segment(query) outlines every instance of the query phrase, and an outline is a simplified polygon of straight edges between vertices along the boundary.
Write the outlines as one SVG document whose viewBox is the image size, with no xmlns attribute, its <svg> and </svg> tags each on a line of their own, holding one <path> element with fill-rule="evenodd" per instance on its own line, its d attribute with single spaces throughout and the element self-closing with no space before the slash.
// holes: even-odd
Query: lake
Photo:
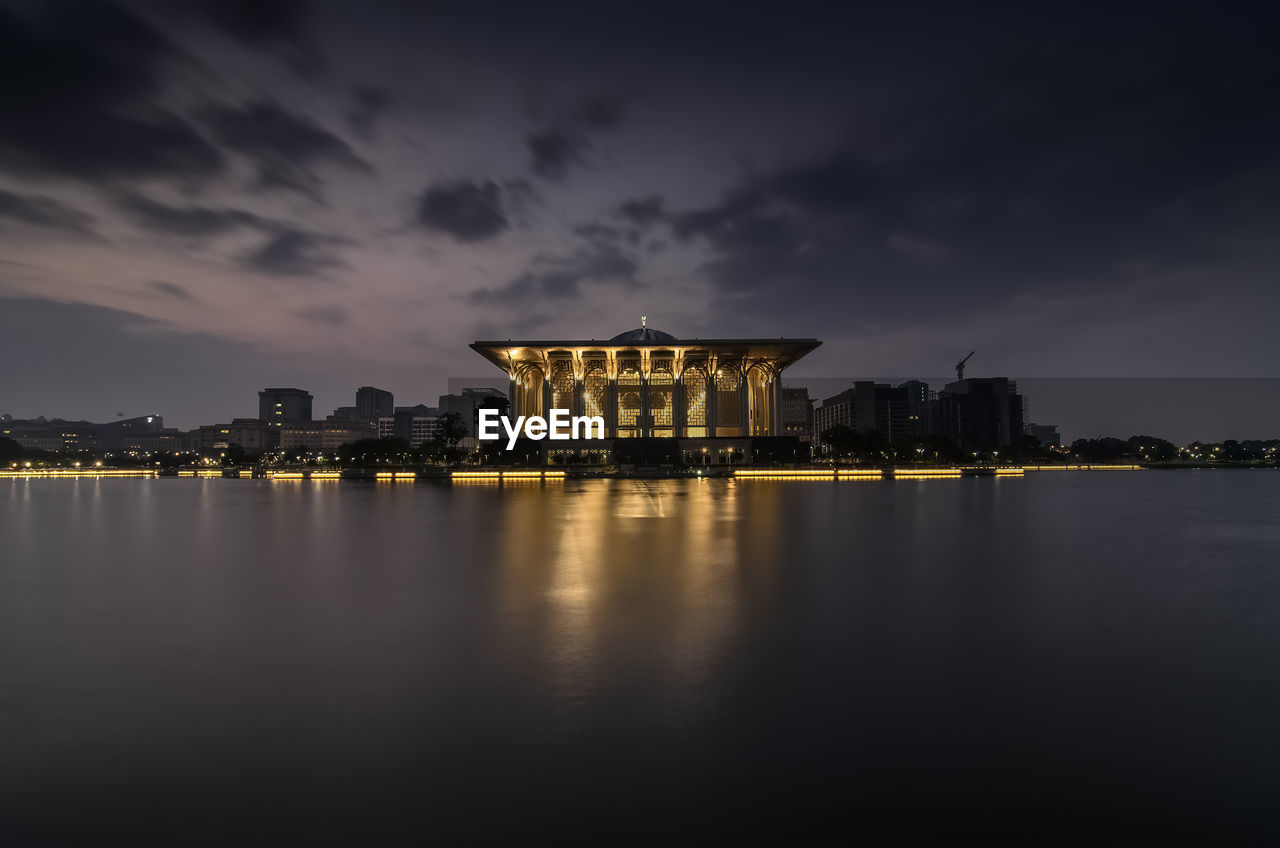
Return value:
<svg viewBox="0 0 1280 848">
<path fill-rule="evenodd" d="M 1280 834 L 1275 801 L 1280 769 L 1280 473 L 1257 470 L 1039 474 L 1018 478 L 875 482 L 599 480 L 504 485 L 164 479 L 0 480 L 0 840 L 8 844 L 407 844 L 526 841 L 549 836 L 601 844 L 965 840 L 1024 842 L 1196 840 L 1273 842 Z"/>
</svg>

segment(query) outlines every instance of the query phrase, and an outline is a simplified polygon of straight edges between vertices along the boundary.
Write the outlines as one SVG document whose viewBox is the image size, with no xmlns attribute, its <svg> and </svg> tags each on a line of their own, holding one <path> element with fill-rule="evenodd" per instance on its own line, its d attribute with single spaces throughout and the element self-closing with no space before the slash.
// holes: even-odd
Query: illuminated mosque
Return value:
<svg viewBox="0 0 1280 848">
<path fill-rule="evenodd" d="M 688 462 L 709 454 L 711 462 L 749 462 L 763 440 L 782 440 L 781 372 L 822 344 L 816 339 L 684 339 L 642 326 L 606 340 L 475 341 L 470 347 L 505 372 L 509 379 L 510 416 L 548 416 L 550 409 L 564 409 L 576 416 L 598 416 L 604 418 L 606 439 L 679 440 L 659 448 Z M 550 461 L 589 460 L 603 449 L 598 441 L 591 444 L 542 443 Z M 619 441 L 612 448 L 620 453 L 630 449 Z"/>
</svg>

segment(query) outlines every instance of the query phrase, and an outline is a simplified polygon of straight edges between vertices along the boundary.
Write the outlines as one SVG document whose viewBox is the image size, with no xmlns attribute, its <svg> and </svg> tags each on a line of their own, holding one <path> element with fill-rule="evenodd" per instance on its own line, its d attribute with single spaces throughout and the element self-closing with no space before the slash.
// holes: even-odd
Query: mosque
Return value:
<svg viewBox="0 0 1280 848">
<path fill-rule="evenodd" d="M 541 443 L 546 462 L 601 462 L 641 455 L 645 458 L 690 464 L 749 463 L 765 448 L 774 460 L 788 451 L 781 425 L 781 372 L 822 344 L 817 339 L 682 339 L 647 326 L 642 317 L 642 326 L 605 340 L 537 340 L 475 341 L 470 347 L 506 373 L 509 379 L 510 416 L 547 416 L 551 409 L 564 409 L 576 416 L 599 416 L 604 419 L 606 441 Z"/>
</svg>

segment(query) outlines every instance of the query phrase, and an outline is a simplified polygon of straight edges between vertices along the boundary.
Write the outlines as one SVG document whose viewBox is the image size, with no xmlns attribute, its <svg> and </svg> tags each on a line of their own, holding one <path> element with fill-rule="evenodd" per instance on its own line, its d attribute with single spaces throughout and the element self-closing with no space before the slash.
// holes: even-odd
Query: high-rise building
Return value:
<svg viewBox="0 0 1280 848">
<path fill-rule="evenodd" d="M 784 387 L 781 391 L 780 403 L 781 425 L 781 434 L 787 436 L 797 436 L 803 441 L 809 441 L 812 436 L 813 421 L 814 415 L 812 401 L 809 396 L 808 389 L 803 387 Z"/>
<path fill-rule="evenodd" d="M 286 423 L 304 422 L 312 420 L 312 395 L 304 390 L 293 388 L 267 388 L 259 392 L 259 418 L 270 426 L 279 427 Z"/>
<path fill-rule="evenodd" d="M 255 454 L 271 449 L 279 445 L 280 429 L 268 425 L 260 419 L 237 418 L 232 420 L 228 428 L 227 438 L 229 443 L 238 445 L 248 453 Z"/>
<path fill-rule="evenodd" d="M 912 380 L 895 386 L 871 381 L 855 381 L 853 387 L 824 401 L 814 412 L 814 432 L 816 436 L 836 425 L 842 425 L 859 432 L 875 432 L 888 441 L 920 436 L 929 433 L 930 401 L 928 384 Z"/>
<path fill-rule="evenodd" d="M 422 443 L 435 437 L 438 424 L 439 410 L 419 404 L 412 406 L 396 407 L 393 415 L 379 416 L 376 423 L 379 438 L 399 438 L 415 448 L 421 447 Z"/>
<path fill-rule="evenodd" d="M 918 380 L 910 380 L 899 384 L 898 388 L 902 393 L 903 408 L 905 415 L 904 422 L 908 436 L 924 436 L 932 433 L 931 396 L 928 384 Z"/>
<path fill-rule="evenodd" d="M 362 421 L 375 422 L 380 417 L 392 415 L 394 411 L 394 396 L 391 392 L 368 386 L 357 388 L 356 397 L 356 414 Z"/>
<path fill-rule="evenodd" d="M 486 388 L 464 388 L 460 393 L 439 396 L 439 415 L 451 413 L 459 415 L 463 423 L 468 429 L 466 438 L 474 440 L 478 426 L 478 410 L 484 408 L 493 408 L 499 410 L 500 414 L 505 414 L 509 405 L 507 395 L 498 389 Z M 468 445 L 475 445 L 472 440 Z"/>
<path fill-rule="evenodd" d="M 1023 430 L 1023 401 L 1017 390 L 1016 382 L 1003 377 L 990 378 L 969 378 L 947 384 L 932 403 L 933 430 L 937 435 L 953 440 L 966 449 L 1002 449 L 1019 445 Z"/>
</svg>

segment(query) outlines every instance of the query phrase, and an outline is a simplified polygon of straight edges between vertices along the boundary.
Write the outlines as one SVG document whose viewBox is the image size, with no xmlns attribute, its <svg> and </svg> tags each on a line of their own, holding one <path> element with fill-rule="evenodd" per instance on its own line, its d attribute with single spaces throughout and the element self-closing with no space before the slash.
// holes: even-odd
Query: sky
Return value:
<svg viewBox="0 0 1280 848">
<path fill-rule="evenodd" d="M 157 412 L 181 428 L 255 414 L 258 388 L 294 384 L 315 393 L 317 414 L 352 402 L 357 385 L 385 386 L 403 403 L 433 402 L 450 377 L 494 376 L 467 344 L 481 338 L 607 338 L 641 323 L 684 337 L 819 337 L 824 345 L 792 369 L 798 379 L 940 374 L 971 349 L 970 377 L 1280 377 L 1280 285 L 1280 31 L 1274 6 L 1044 4 L 302 2 L 298 0 L 82 3 L 0 1 L 0 413 L 96 419 Z"/>
</svg>

